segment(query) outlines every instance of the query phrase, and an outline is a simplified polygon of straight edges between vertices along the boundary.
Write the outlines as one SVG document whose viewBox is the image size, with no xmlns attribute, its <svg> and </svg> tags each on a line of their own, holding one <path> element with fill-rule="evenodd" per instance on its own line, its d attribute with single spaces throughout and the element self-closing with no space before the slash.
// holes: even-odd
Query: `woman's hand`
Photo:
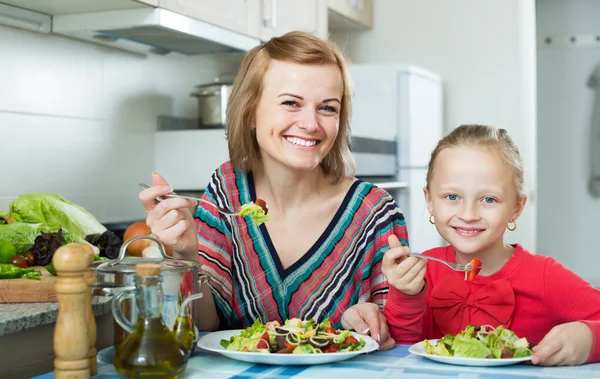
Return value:
<svg viewBox="0 0 600 379">
<path fill-rule="evenodd" d="M 140 192 L 139 197 L 147 214 L 146 223 L 151 228 L 151 232 L 167 245 L 172 248 L 177 256 L 183 258 L 193 260 L 197 260 L 198 245 L 195 226 L 192 215 L 189 208 L 195 205 L 196 201 L 176 198 L 166 198 L 161 201 L 157 201 L 156 197 L 165 195 L 173 191 L 159 173 L 153 173 L 152 178 L 153 186 Z"/>
<path fill-rule="evenodd" d="M 579 322 L 571 322 L 556 326 L 547 333 L 539 344 L 533 347 L 532 363 L 538 365 L 547 366 L 570 365 L 580 365 L 586 362 L 591 352 L 594 341 L 594 337 L 592 331 L 586 324 Z"/>
<path fill-rule="evenodd" d="M 349 330 L 353 330 L 359 333 L 364 334 L 370 333 L 371 337 L 379 343 L 379 350 L 388 350 L 395 346 L 395 341 L 390 337 L 386 319 L 380 310 L 378 305 L 370 302 L 363 302 L 356 304 L 345 311 L 342 317 L 341 322 L 343 328 Z"/>
<path fill-rule="evenodd" d="M 425 284 L 424 278 L 426 271 L 426 260 L 407 256 L 410 252 L 409 248 L 401 245 L 399 240 L 394 234 L 388 237 L 390 248 L 385 254 L 382 261 L 382 271 L 386 277 L 389 284 L 393 286 L 401 292 L 407 295 L 415 295 L 421 292 Z"/>
</svg>

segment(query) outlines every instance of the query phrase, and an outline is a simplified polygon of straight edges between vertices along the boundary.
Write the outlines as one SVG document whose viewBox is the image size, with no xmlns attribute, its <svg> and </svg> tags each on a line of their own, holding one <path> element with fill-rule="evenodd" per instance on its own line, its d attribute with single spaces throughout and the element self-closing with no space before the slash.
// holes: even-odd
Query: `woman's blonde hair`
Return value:
<svg viewBox="0 0 600 379">
<path fill-rule="evenodd" d="M 239 71 L 234 81 L 226 112 L 226 130 L 231 165 L 251 172 L 260 158 L 260 151 L 253 128 L 256 111 L 262 94 L 264 74 L 273 60 L 309 65 L 335 64 L 339 68 L 343 83 L 338 135 L 330 151 L 321 163 L 323 171 L 336 182 L 342 178 L 354 174 L 355 166 L 350 150 L 351 89 L 344 57 L 340 50 L 331 42 L 323 40 L 307 32 L 294 31 L 274 38 L 250 50 L 242 61 Z"/>
<path fill-rule="evenodd" d="M 439 141 L 436 147 L 431 154 L 426 180 L 428 190 L 434 172 L 436 159 L 440 152 L 445 148 L 458 147 L 472 147 L 477 146 L 490 148 L 500 153 L 507 164 L 511 168 L 518 197 L 520 200 L 525 195 L 524 190 L 524 165 L 518 149 L 506 130 L 484 125 L 461 125 L 453 130 L 447 135 Z"/>
</svg>

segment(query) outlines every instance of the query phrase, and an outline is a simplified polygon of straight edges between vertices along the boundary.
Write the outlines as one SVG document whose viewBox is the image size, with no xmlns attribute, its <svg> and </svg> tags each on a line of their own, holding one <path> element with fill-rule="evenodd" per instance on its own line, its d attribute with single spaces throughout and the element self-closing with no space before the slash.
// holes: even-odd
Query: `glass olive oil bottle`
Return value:
<svg viewBox="0 0 600 379">
<path fill-rule="evenodd" d="M 117 348 L 113 361 L 115 368 L 119 373 L 127 378 L 142 378 L 147 379 L 170 378 L 175 379 L 184 372 L 187 362 L 188 354 L 177 340 L 174 334 L 165 324 L 162 319 L 162 308 L 163 304 L 162 291 L 162 281 L 160 275 L 161 266 L 157 264 L 137 264 L 136 269 L 136 285 L 135 296 L 138 312 L 138 319 L 133 331 Z"/>
</svg>

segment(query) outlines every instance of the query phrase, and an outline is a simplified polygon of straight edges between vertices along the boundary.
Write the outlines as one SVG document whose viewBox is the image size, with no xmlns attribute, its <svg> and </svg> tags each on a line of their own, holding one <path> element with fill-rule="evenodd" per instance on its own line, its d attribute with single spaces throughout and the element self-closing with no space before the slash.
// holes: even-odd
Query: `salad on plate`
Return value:
<svg viewBox="0 0 600 379">
<path fill-rule="evenodd" d="M 456 335 L 449 334 L 438 340 L 435 345 L 428 340 L 423 341 L 425 354 L 449 357 L 478 358 L 505 359 L 503 358 L 521 358 L 531 356 L 533 344 L 529 343 L 526 338 L 520 338 L 512 331 L 501 326 L 495 328 L 489 325 L 484 325 L 480 327 L 471 325 L 466 327 L 463 331 Z"/>
<path fill-rule="evenodd" d="M 251 326 L 232 336 L 229 340 L 223 338 L 220 343 L 222 347 L 229 351 L 244 352 L 276 353 L 281 354 L 315 354 L 359 351 L 364 348 L 366 342 L 361 338 L 357 338 L 348 330 L 333 329 L 328 318 L 319 323 L 312 319 L 306 320 L 295 318 L 287 320 L 281 325 L 277 320 L 264 324 L 258 320 Z"/>
</svg>

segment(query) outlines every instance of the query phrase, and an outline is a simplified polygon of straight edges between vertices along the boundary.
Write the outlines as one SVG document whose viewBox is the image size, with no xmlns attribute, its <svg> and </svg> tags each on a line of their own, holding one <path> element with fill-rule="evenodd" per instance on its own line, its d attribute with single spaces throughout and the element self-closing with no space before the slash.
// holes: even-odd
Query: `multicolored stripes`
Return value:
<svg viewBox="0 0 600 379">
<path fill-rule="evenodd" d="M 210 278 L 209 282 L 221 319 L 223 328 L 237 328 L 249 326 L 258 318 L 263 322 L 299 317 L 321 320 L 328 317 L 337 325 L 344 311 L 356 302 L 371 301 L 383 307 L 387 296 L 388 285 L 381 271 L 381 258 L 388 247 L 387 238 L 392 233 L 398 236 L 403 244 L 408 244 L 406 227 L 403 215 L 390 195 L 372 184 L 357 179 L 349 190 L 330 224 L 313 246 L 292 266 L 284 270 L 268 233 L 268 222 L 258 227 L 248 218 L 222 216 L 209 206 L 199 207 L 195 217 L 199 246 L 199 259 Z M 204 196 L 215 203 L 235 209 L 245 203 L 256 200 L 252 174 L 233 169 L 229 163 L 224 163 L 214 174 Z"/>
</svg>

